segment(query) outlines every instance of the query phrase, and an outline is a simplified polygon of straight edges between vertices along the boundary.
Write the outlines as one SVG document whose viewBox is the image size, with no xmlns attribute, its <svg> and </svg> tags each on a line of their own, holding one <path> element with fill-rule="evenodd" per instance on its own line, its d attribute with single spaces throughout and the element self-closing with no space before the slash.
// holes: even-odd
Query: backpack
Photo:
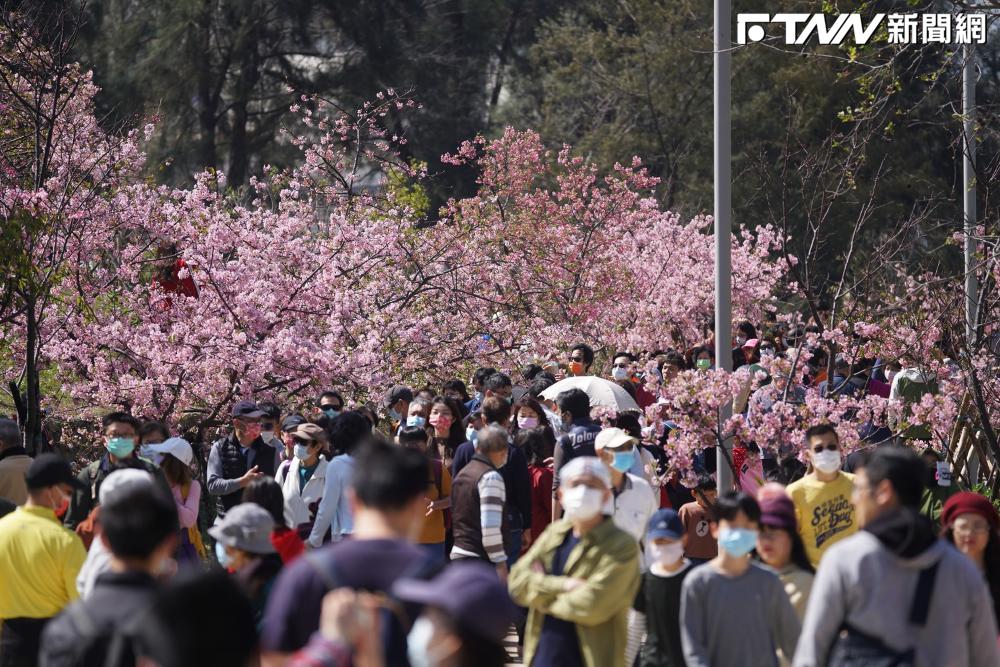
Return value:
<svg viewBox="0 0 1000 667">
<path fill-rule="evenodd" d="M 841 627 L 841 632 L 832 649 L 828 667 L 913 667 L 916 663 L 916 651 L 914 647 L 899 652 L 887 646 L 879 639 L 853 627 L 844 620 Z M 934 584 L 940 563 L 938 562 L 920 571 L 910 611 L 909 622 L 918 627 L 926 626 Z"/>
<path fill-rule="evenodd" d="M 406 637 L 419 611 L 419 607 L 404 602 L 387 592 L 374 592 L 379 600 L 379 611 L 381 642 L 385 650 L 386 665 L 409 665 L 406 653 Z M 332 559 L 322 560 L 317 552 L 311 550 L 301 556 L 323 583 L 327 592 L 343 587 L 335 564 Z M 399 578 L 413 578 L 427 580 L 437 574 L 441 567 L 431 559 L 424 559 L 405 571 Z"/>
<path fill-rule="evenodd" d="M 91 618 L 83 603 L 76 603 L 67 607 L 64 613 L 77 633 L 77 640 L 73 643 L 71 656 L 60 656 L 60 663 L 79 665 L 90 667 L 132 667 L 135 663 L 134 636 L 133 632 L 138 626 L 136 620 L 120 628 L 99 627 Z"/>
</svg>

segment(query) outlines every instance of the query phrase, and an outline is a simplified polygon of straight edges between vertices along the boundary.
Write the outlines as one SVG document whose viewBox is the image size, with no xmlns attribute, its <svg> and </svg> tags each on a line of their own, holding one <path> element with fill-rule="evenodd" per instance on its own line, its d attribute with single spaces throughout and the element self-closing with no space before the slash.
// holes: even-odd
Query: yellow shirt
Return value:
<svg viewBox="0 0 1000 667">
<path fill-rule="evenodd" d="M 788 486 L 786 490 L 794 504 L 800 534 L 803 540 L 807 554 L 813 567 L 817 567 L 824 552 L 831 545 L 857 531 L 857 525 L 854 508 L 851 502 L 851 497 L 854 475 L 840 471 L 837 478 L 830 482 L 820 482 L 814 474 L 810 474 Z"/>
<path fill-rule="evenodd" d="M 52 618 L 78 596 L 75 580 L 86 556 L 82 541 L 75 533 L 63 527 L 51 509 L 36 506 L 28 507 L 21 506 L 0 520 L 0 619 L 17 618 Z"/>
</svg>

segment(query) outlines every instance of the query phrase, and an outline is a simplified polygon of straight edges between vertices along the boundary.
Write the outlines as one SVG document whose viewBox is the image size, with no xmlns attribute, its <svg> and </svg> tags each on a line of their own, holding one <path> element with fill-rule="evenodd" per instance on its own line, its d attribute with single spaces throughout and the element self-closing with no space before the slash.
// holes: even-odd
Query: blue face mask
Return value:
<svg viewBox="0 0 1000 667">
<path fill-rule="evenodd" d="M 330 406 L 324 406 L 321 410 L 327 417 L 332 419 L 337 417 L 340 413 L 340 409 Z"/>
<path fill-rule="evenodd" d="M 413 415 L 408 417 L 406 422 L 406 426 L 424 427 L 426 423 L 426 419 L 424 417 L 417 415 Z"/>
<path fill-rule="evenodd" d="M 624 473 L 630 470 L 634 464 L 635 460 L 635 456 L 634 449 L 624 452 L 615 452 L 612 467 L 618 471 Z"/>
<path fill-rule="evenodd" d="M 106 446 L 109 453 L 117 458 L 126 458 L 132 455 L 135 448 L 135 442 L 133 438 L 119 437 L 112 437 L 107 441 Z"/>
<path fill-rule="evenodd" d="M 215 552 L 219 563 L 223 568 L 227 568 L 231 566 L 233 558 L 227 552 L 224 545 L 219 542 L 215 542 Z"/>
<path fill-rule="evenodd" d="M 747 555 L 755 548 L 757 540 L 758 532 L 753 530 L 738 528 L 721 528 L 718 541 L 721 548 L 734 557 L 741 557 Z"/>
<path fill-rule="evenodd" d="M 139 449 L 139 453 L 140 457 L 144 458 L 151 461 L 155 461 L 155 459 L 157 452 L 151 449 L 154 443 L 147 443 L 141 445 Z"/>
<path fill-rule="evenodd" d="M 395 421 L 400 421 L 401 419 L 401 415 L 394 409 L 390 408 L 388 411 L 389 417 Z"/>
<path fill-rule="evenodd" d="M 468 441 L 474 444 L 478 439 L 478 432 L 471 426 L 467 428 L 466 437 Z"/>
</svg>

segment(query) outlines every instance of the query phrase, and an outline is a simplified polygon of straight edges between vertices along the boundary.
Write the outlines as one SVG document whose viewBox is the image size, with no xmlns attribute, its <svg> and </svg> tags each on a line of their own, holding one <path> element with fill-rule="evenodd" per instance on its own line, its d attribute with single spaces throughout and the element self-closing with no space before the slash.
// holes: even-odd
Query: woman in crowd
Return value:
<svg viewBox="0 0 1000 667">
<path fill-rule="evenodd" d="M 451 494 L 452 480 L 449 470 L 442 464 L 441 460 L 434 457 L 428 452 L 428 435 L 425 429 L 419 426 L 409 426 L 403 428 L 398 437 L 399 445 L 414 450 L 427 457 L 428 465 L 427 510 L 418 542 L 427 551 L 442 565 L 447 561 L 445 548 L 446 532 L 449 522 L 448 510 L 451 506 Z"/>
<path fill-rule="evenodd" d="M 782 582 L 799 619 L 801 621 L 805 613 L 814 575 L 814 571 L 806 554 L 805 548 L 798 531 L 794 505 L 787 495 L 768 490 L 760 499 L 761 517 L 757 545 L 757 553 L 761 561 L 775 570 Z"/>
<path fill-rule="evenodd" d="M 554 447 L 554 438 L 550 437 L 550 429 L 545 426 L 528 429 L 519 429 L 514 436 L 514 445 L 522 451 L 527 461 L 531 485 L 531 534 L 535 539 L 551 522 L 553 474 L 551 463 Z M 526 549 L 531 544 L 525 544 Z"/>
<path fill-rule="evenodd" d="M 305 423 L 299 425 L 292 433 L 294 458 L 287 470 L 279 469 L 276 480 L 281 485 L 285 501 L 285 515 L 289 523 L 310 547 L 317 548 L 327 541 L 332 515 L 328 500 L 323 495 L 329 462 L 321 456 L 327 442 L 327 432 L 316 424 Z"/>
<path fill-rule="evenodd" d="M 428 452 L 431 457 L 439 458 L 443 463 L 445 467 L 450 469 L 454 456 L 455 451 L 466 439 L 461 417 L 462 412 L 457 402 L 444 396 L 436 396 L 432 402 L 428 420 L 433 429 L 433 440 L 428 448 Z"/>
<path fill-rule="evenodd" d="M 255 503 L 243 503 L 233 507 L 216 525 L 209 529 L 209 534 L 216 540 L 215 551 L 219 564 L 235 576 L 242 585 L 253 605 L 255 623 L 260 630 L 271 589 L 282 568 L 282 561 L 270 539 L 275 523 L 269 512 Z"/>
<path fill-rule="evenodd" d="M 193 450 L 187 441 L 178 437 L 172 437 L 159 444 L 150 445 L 151 450 L 167 480 L 177 507 L 180 529 L 180 535 L 176 557 L 179 565 L 201 563 L 207 556 L 198 525 L 198 518 L 201 495 L 201 484 L 197 479 L 193 479 L 190 466 L 193 459 Z"/>
<path fill-rule="evenodd" d="M 994 505 L 984 496 L 969 492 L 961 492 L 949 497 L 942 510 L 941 517 L 944 538 L 956 546 L 959 550 L 973 561 L 985 578 L 992 597 L 995 616 L 1000 624 L 1000 532 L 1000 515 Z"/>
<path fill-rule="evenodd" d="M 282 488 L 274 479 L 265 476 L 254 480 L 246 487 L 241 498 L 243 503 L 254 503 L 268 511 L 274 521 L 274 528 L 271 534 L 271 541 L 281 558 L 283 563 L 287 564 L 303 553 L 305 549 L 305 544 L 297 532 L 288 527 L 285 517 L 285 503 Z"/>
</svg>

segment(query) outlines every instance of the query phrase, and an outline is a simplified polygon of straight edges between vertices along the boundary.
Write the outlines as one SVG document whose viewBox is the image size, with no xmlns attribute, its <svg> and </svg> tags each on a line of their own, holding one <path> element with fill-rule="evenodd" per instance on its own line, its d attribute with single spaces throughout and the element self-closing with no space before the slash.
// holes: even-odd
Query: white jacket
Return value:
<svg viewBox="0 0 1000 667">
<path fill-rule="evenodd" d="M 329 525 L 330 510 L 327 506 L 329 500 L 323 497 L 329 462 L 321 455 L 316 469 L 303 488 L 299 490 L 299 469 L 302 462 L 298 459 L 293 459 L 287 468 L 280 467 L 275 479 L 282 487 L 284 499 L 284 510 L 286 522 L 293 530 L 302 524 L 315 523 L 314 529 L 308 540 L 309 546 L 318 547 L 322 545 L 322 537 Z M 310 505 L 319 503 L 314 514 L 310 509 Z M 326 526 L 320 526 L 321 519 L 326 519 Z"/>
<path fill-rule="evenodd" d="M 651 487 L 644 479 L 630 473 L 626 473 L 622 491 L 615 496 L 614 492 L 604 508 L 603 513 L 612 516 L 615 525 L 635 538 L 638 543 L 642 547 L 649 520 L 659 507 L 658 499 Z M 645 559 L 642 553 L 641 564 L 645 567 Z"/>
</svg>

